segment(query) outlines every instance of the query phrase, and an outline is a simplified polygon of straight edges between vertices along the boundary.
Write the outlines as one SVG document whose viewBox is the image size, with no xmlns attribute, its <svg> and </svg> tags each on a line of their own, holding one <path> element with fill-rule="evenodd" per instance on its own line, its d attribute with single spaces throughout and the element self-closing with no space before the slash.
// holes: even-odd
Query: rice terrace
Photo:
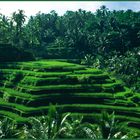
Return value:
<svg viewBox="0 0 140 140">
<path fill-rule="evenodd" d="M 31 17 L 25 25 L 25 16 L 23 10 L 14 12 L 11 19 L 1 14 L 0 17 L 1 30 L 0 49 L 0 138 L 39 139 L 74 138 L 105 139 L 128 139 L 132 138 L 136 139 L 140 139 L 140 68 L 140 56 L 139 52 L 140 46 L 140 12 L 135 12 L 131 10 L 110 11 L 105 6 L 101 6 L 95 13 L 85 11 L 80 9 L 77 11 L 68 11 L 62 16 L 58 16 L 56 12 L 52 10 L 49 14 L 39 13 Z M 127 18 L 130 22 L 125 22 Z"/>
</svg>

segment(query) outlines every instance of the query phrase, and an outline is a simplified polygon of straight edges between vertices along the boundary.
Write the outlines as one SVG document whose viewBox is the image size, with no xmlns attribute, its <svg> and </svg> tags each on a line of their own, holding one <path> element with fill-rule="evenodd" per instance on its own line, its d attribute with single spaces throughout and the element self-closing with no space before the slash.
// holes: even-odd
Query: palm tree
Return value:
<svg viewBox="0 0 140 140">
<path fill-rule="evenodd" d="M 16 12 L 13 13 L 12 18 L 13 21 L 16 25 L 16 31 L 15 36 L 16 34 L 15 40 L 16 42 L 14 43 L 20 43 L 22 34 L 22 28 L 24 23 L 26 19 L 26 15 L 25 17 L 24 12 L 23 10 L 18 10 L 18 13 Z"/>
<path fill-rule="evenodd" d="M 0 38 L 1 43 L 7 43 L 9 39 L 10 35 L 9 34 L 9 21 L 8 17 L 7 17 L 4 15 L 0 14 L 0 32 L 1 40 Z"/>
</svg>

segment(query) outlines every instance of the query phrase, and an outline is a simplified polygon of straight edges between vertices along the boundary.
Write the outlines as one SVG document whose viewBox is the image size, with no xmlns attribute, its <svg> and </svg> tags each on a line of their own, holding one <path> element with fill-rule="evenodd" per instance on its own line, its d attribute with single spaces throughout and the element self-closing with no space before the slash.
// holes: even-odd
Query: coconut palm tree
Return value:
<svg viewBox="0 0 140 140">
<path fill-rule="evenodd" d="M 22 29 L 24 22 L 25 24 L 26 17 L 23 10 L 18 10 L 18 14 L 17 12 L 14 12 L 12 15 L 12 19 L 16 26 L 15 37 L 15 44 L 16 42 L 19 46 L 20 40 L 21 42 L 22 33 Z"/>
</svg>

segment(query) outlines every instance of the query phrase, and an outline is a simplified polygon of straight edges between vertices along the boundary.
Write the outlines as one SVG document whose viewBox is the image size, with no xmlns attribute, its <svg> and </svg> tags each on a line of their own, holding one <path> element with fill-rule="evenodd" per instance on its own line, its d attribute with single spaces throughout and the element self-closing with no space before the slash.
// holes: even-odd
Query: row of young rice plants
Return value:
<svg viewBox="0 0 140 140">
<path fill-rule="evenodd" d="M 122 82 L 113 78 L 109 76 L 109 74 L 97 69 L 87 68 L 84 66 L 79 65 L 60 61 L 54 61 L 49 60 L 49 61 L 22 62 L 12 63 L 4 63 L 0 64 L 1 82 L 0 95 L 1 99 L 0 106 L 1 110 L 0 114 L 4 115 L 5 114 L 14 120 L 20 120 L 20 117 L 24 119 L 20 122 L 28 122 L 27 118 L 33 116 L 37 116 L 48 113 L 48 107 L 50 103 L 56 104 L 57 109 L 61 110 L 63 113 L 68 112 L 74 113 L 85 114 L 88 116 L 93 113 L 98 114 L 103 110 L 110 112 L 114 111 L 120 120 L 123 120 L 127 115 L 127 119 L 124 121 L 130 122 L 132 127 L 138 128 L 139 122 L 140 110 L 139 103 L 136 102 L 136 94 L 132 93 L 131 89 L 124 87 Z M 17 117 L 11 117 L 15 115 Z M 95 120 L 95 117 L 92 118 Z M 86 115 L 84 115 L 86 119 Z"/>
</svg>

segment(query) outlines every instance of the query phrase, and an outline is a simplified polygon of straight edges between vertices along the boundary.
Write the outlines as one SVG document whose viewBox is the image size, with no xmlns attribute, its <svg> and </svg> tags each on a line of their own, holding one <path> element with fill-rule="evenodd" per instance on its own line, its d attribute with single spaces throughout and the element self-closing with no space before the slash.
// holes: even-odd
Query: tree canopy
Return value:
<svg viewBox="0 0 140 140">
<path fill-rule="evenodd" d="M 135 12 L 131 10 L 124 11 L 122 10 L 118 11 L 114 10 L 115 11 L 110 11 L 107 7 L 101 6 L 95 13 L 87 11 L 80 9 L 74 12 L 72 11 L 67 11 L 63 16 L 59 16 L 54 10 L 49 13 L 44 13 L 38 12 L 35 16 L 31 16 L 26 24 L 25 23 L 26 16 L 23 10 L 18 10 L 16 13 L 15 11 L 10 19 L 4 15 L 0 14 L 0 36 L 1 36 L 0 40 L 1 44 L 5 44 L 9 43 L 17 47 L 23 48 L 33 53 L 37 57 L 48 58 L 49 56 L 55 59 L 55 50 L 57 50 L 57 57 L 59 58 L 63 57 L 68 58 L 83 58 L 86 54 L 99 55 L 97 54 L 107 56 L 116 50 L 119 54 L 123 54 L 127 51 L 139 47 L 140 42 L 139 37 L 140 39 L 140 12 Z"/>
</svg>

